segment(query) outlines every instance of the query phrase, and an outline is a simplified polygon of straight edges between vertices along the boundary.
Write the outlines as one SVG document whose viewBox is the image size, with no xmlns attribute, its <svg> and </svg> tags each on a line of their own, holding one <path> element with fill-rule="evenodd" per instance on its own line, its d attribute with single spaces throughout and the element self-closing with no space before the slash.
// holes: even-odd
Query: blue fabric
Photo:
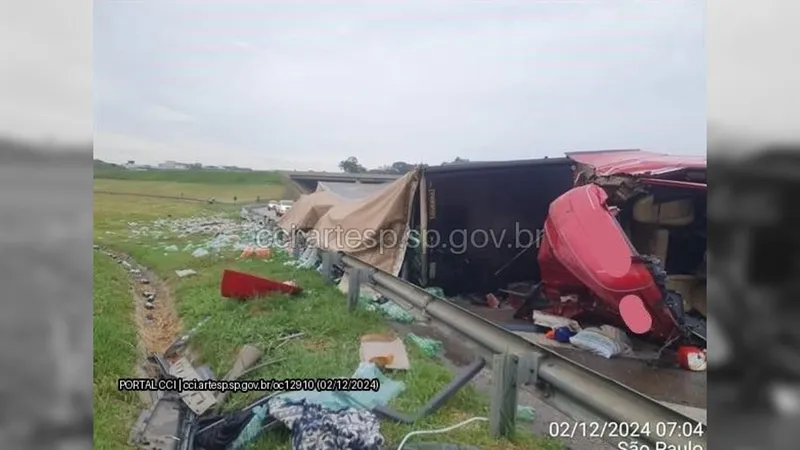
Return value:
<svg viewBox="0 0 800 450">
<path fill-rule="evenodd" d="M 230 446 L 230 450 L 238 450 L 244 448 L 258 437 L 262 429 L 262 425 L 267 414 L 267 408 L 264 406 L 258 406 L 253 409 L 253 417 L 243 429 L 238 437 Z"/>
<path fill-rule="evenodd" d="M 404 390 L 406 386 L 403 382 L 393 380 L 383 374 L 375 364 L 369 363 L 361 363 L 351 378 L 370 379 L 377 378 L 380 382 L 380 388 L 377 392 L 373 391 L 334 392 L 330 391 L 298 391 L 281 394 L 278 398 L 297 403 L 303 401 L 312 404 L 316 404 L 334 411 L 350 408 L 362 408 L 370 410 L 377 406 L 386 405 Z"/>
<path fill-rule="evenodd" d="M 371 413 L 362 409 L 350 408 L 334 411 L 304 401 L 293 402 L 277 397 L 269 401 L 269 410 L 272 417 L 281 422 L 291 430 L 292 450 L 379 450 L 385 445 L 385 439 L 380 433 L 380 424 L 377 418 Z"/>
</svg>

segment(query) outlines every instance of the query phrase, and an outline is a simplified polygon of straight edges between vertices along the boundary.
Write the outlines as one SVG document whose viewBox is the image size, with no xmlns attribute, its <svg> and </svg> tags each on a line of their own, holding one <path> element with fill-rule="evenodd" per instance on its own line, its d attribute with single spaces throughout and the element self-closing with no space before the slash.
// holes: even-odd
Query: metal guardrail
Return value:
<svg viewBox="0 0 800 450">
<path fill-rule="evenodd" d="M 594 371 L 524 339 L 463 308 L 348 255 L 336 254 L 336 263 L 348 273 L 368 283 L 378 292 L 393 300 L 401 300 L 424 312 L 428 317 L 449 327 L 490 353 L 516 355 L 519 361 L 517 378 L 520 383 L 535 386 L 543 395 L 545 401 L 576 421 L 573 428 L 562 430 L 565 437 L 599 437 L 621 448 L 636 448 L 629 445 L 636 441 L 645 450 L 648 443 L 682 449 L 706 448 L 706 425 L 669 408 L 650 398 Z"/>
</svg>

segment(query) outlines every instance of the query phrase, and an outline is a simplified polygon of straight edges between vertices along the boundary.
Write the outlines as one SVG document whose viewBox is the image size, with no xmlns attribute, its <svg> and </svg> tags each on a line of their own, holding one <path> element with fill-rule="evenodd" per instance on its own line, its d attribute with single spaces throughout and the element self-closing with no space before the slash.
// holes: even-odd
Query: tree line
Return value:
<svg viewBox="0 0 800 450">
<path fill-rule="evenodd" d="M 419 166 L 428 168 L 428 164 L 410 164 L 404 161 L 397 161 L 391 164 L 372 169 L 368 169 L 361 164 L 356 157 L 352 156 L 340 162 L 339 167 L 343 172 L 350 173 L 364 173 L 387 174 L 394 174 L 401 175 L 406 173 Z M 470 161 L 460 157 L 456 157 L 453 161 L 440 163 L 441 165 L 467 163 Z"/>
</svg>

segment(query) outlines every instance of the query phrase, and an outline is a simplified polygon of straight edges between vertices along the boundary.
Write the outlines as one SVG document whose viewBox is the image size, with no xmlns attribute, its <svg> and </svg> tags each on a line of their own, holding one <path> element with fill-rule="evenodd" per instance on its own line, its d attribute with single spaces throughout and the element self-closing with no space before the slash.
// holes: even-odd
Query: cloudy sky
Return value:
<svg viewBox="0 0 800 450">
<path fill-rule="evenodd" d="M 708 64 L 707 92 L 709 128 L 708 136 L 709 152 L 721 151 L 715 142 L 723 142 L 725 151 L 746 154 L 768 142 L 800 143 L 800 83 L 800 42 L 796 25 L 800 19 L 800 2 L 793 0 L 710 0 L 707 27 Z"/>
<path fill-rule="evenodd" d="M 437 163 L 460 156 L 474 160 L 527 158 L 561 154 L 564 150 L 638 147 L 677 153 L 705 152 L 705 87 L 704 12 L 701 2 L 626 3 L 536 2 L 439 2 L 427 0 L 396 2 L 396 6 L 343 5 L 288 6 L 275 2 L 213 0 L 200 2 L 172 2 L 98 1 L 94 11 L 94 86 L 95 152 L 101 158 L 147 162 L 169 159 L 212 164 L 230 163 L 257 167 L 335 169 L 338 162 L 351 154 L 370 167 L 396 161 Z"/>
<path fill-rule="evenodd" d="M 400 159 L 433 163 L 458 156 L 481 160 L 532 157 L 579 148 L 638 147 L 693 154 L 704 149 L 705 110 L 718 135 L 800 141 L 800 58 L 800 40 L 791 37 L 800 12 L 800 2 L 789 0 L 709 0 L 708 39 L 705 43 L 703 1 L 599 2 L 470 2 L 403 1 L 404 7 L 330 6 L 285 7 L 273 1 L 98 1 L 94 13 L 94 54 L 91 0 L 33 0 L 2 3 L 0 12 L 0 135 L 78 141 L 92 138 L 92 93 L 98 156 L 119 162 L 131 158 L 145 162 L 172 159 L 269 167 L 329 168 L 350 154 L 372 166 Z M 708 47 L 708 74 L 704 69 Z"/>
</svg>

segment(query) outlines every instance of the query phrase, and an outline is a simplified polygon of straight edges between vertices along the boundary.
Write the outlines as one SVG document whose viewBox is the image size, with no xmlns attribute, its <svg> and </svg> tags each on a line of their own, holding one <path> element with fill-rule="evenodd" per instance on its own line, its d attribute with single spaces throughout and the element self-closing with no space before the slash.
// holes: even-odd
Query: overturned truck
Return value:
<svg viewBox="0 0 800 450">
<path fill-rule="evenodd" d="M 410 280 L 423 286 L 440 286 L 449 297 L 473 292 L 503 292 L 506 286 L 525 281 L 534 282 L 536 287 L 525 294 L 525 302 L 513 317 L 530 320 L 534 308 L 576 319 L 599 319 L 661 343 L 693 343 L 705 346 L 706 284 L 706 157 L 672 156 L 636 150 L 567 153 L 567 157 L 500 163 L 475 163 L 426 169 L 422 177 L 419 203 L 412 217 L 414 227 L 437 237 L 438 245 L 424 245 L 407 259 L 414 270 L 407 270 Z M 460 230 L 492 236 L 490 246 L 468 238 L 456 251 L 443 245 L 443 237 Z M 526 245 L 520 237 L 520 230 L 536 236 L 534 245 Z"/>
<path fill-rule="evenodd" d="M 573 318 L 592 317 L 624 327 L 632 332 L 660 342 L 704 344 L 706 304 L 706 162 L 704 157 L 671 156 L 635 150 L 568 153 L 566 158 L 503 162 L 471 163 L 416 169 L 391 183 L 375 186 L 328 186 L 321 182 L 317 192 L 303 196 L 279 222 L 284 231 L 305 231 L 323 249 L 346 252 L 386 272 L 425 287 L 438 286 L 450 297 L 471 292 L 495 292 L 515 282 L 531 281 L 535 284 L 515 316 L 530 319 L 533 308 Z M 520 230 L 528 233 L 521 242 Z"/>
</svg>

